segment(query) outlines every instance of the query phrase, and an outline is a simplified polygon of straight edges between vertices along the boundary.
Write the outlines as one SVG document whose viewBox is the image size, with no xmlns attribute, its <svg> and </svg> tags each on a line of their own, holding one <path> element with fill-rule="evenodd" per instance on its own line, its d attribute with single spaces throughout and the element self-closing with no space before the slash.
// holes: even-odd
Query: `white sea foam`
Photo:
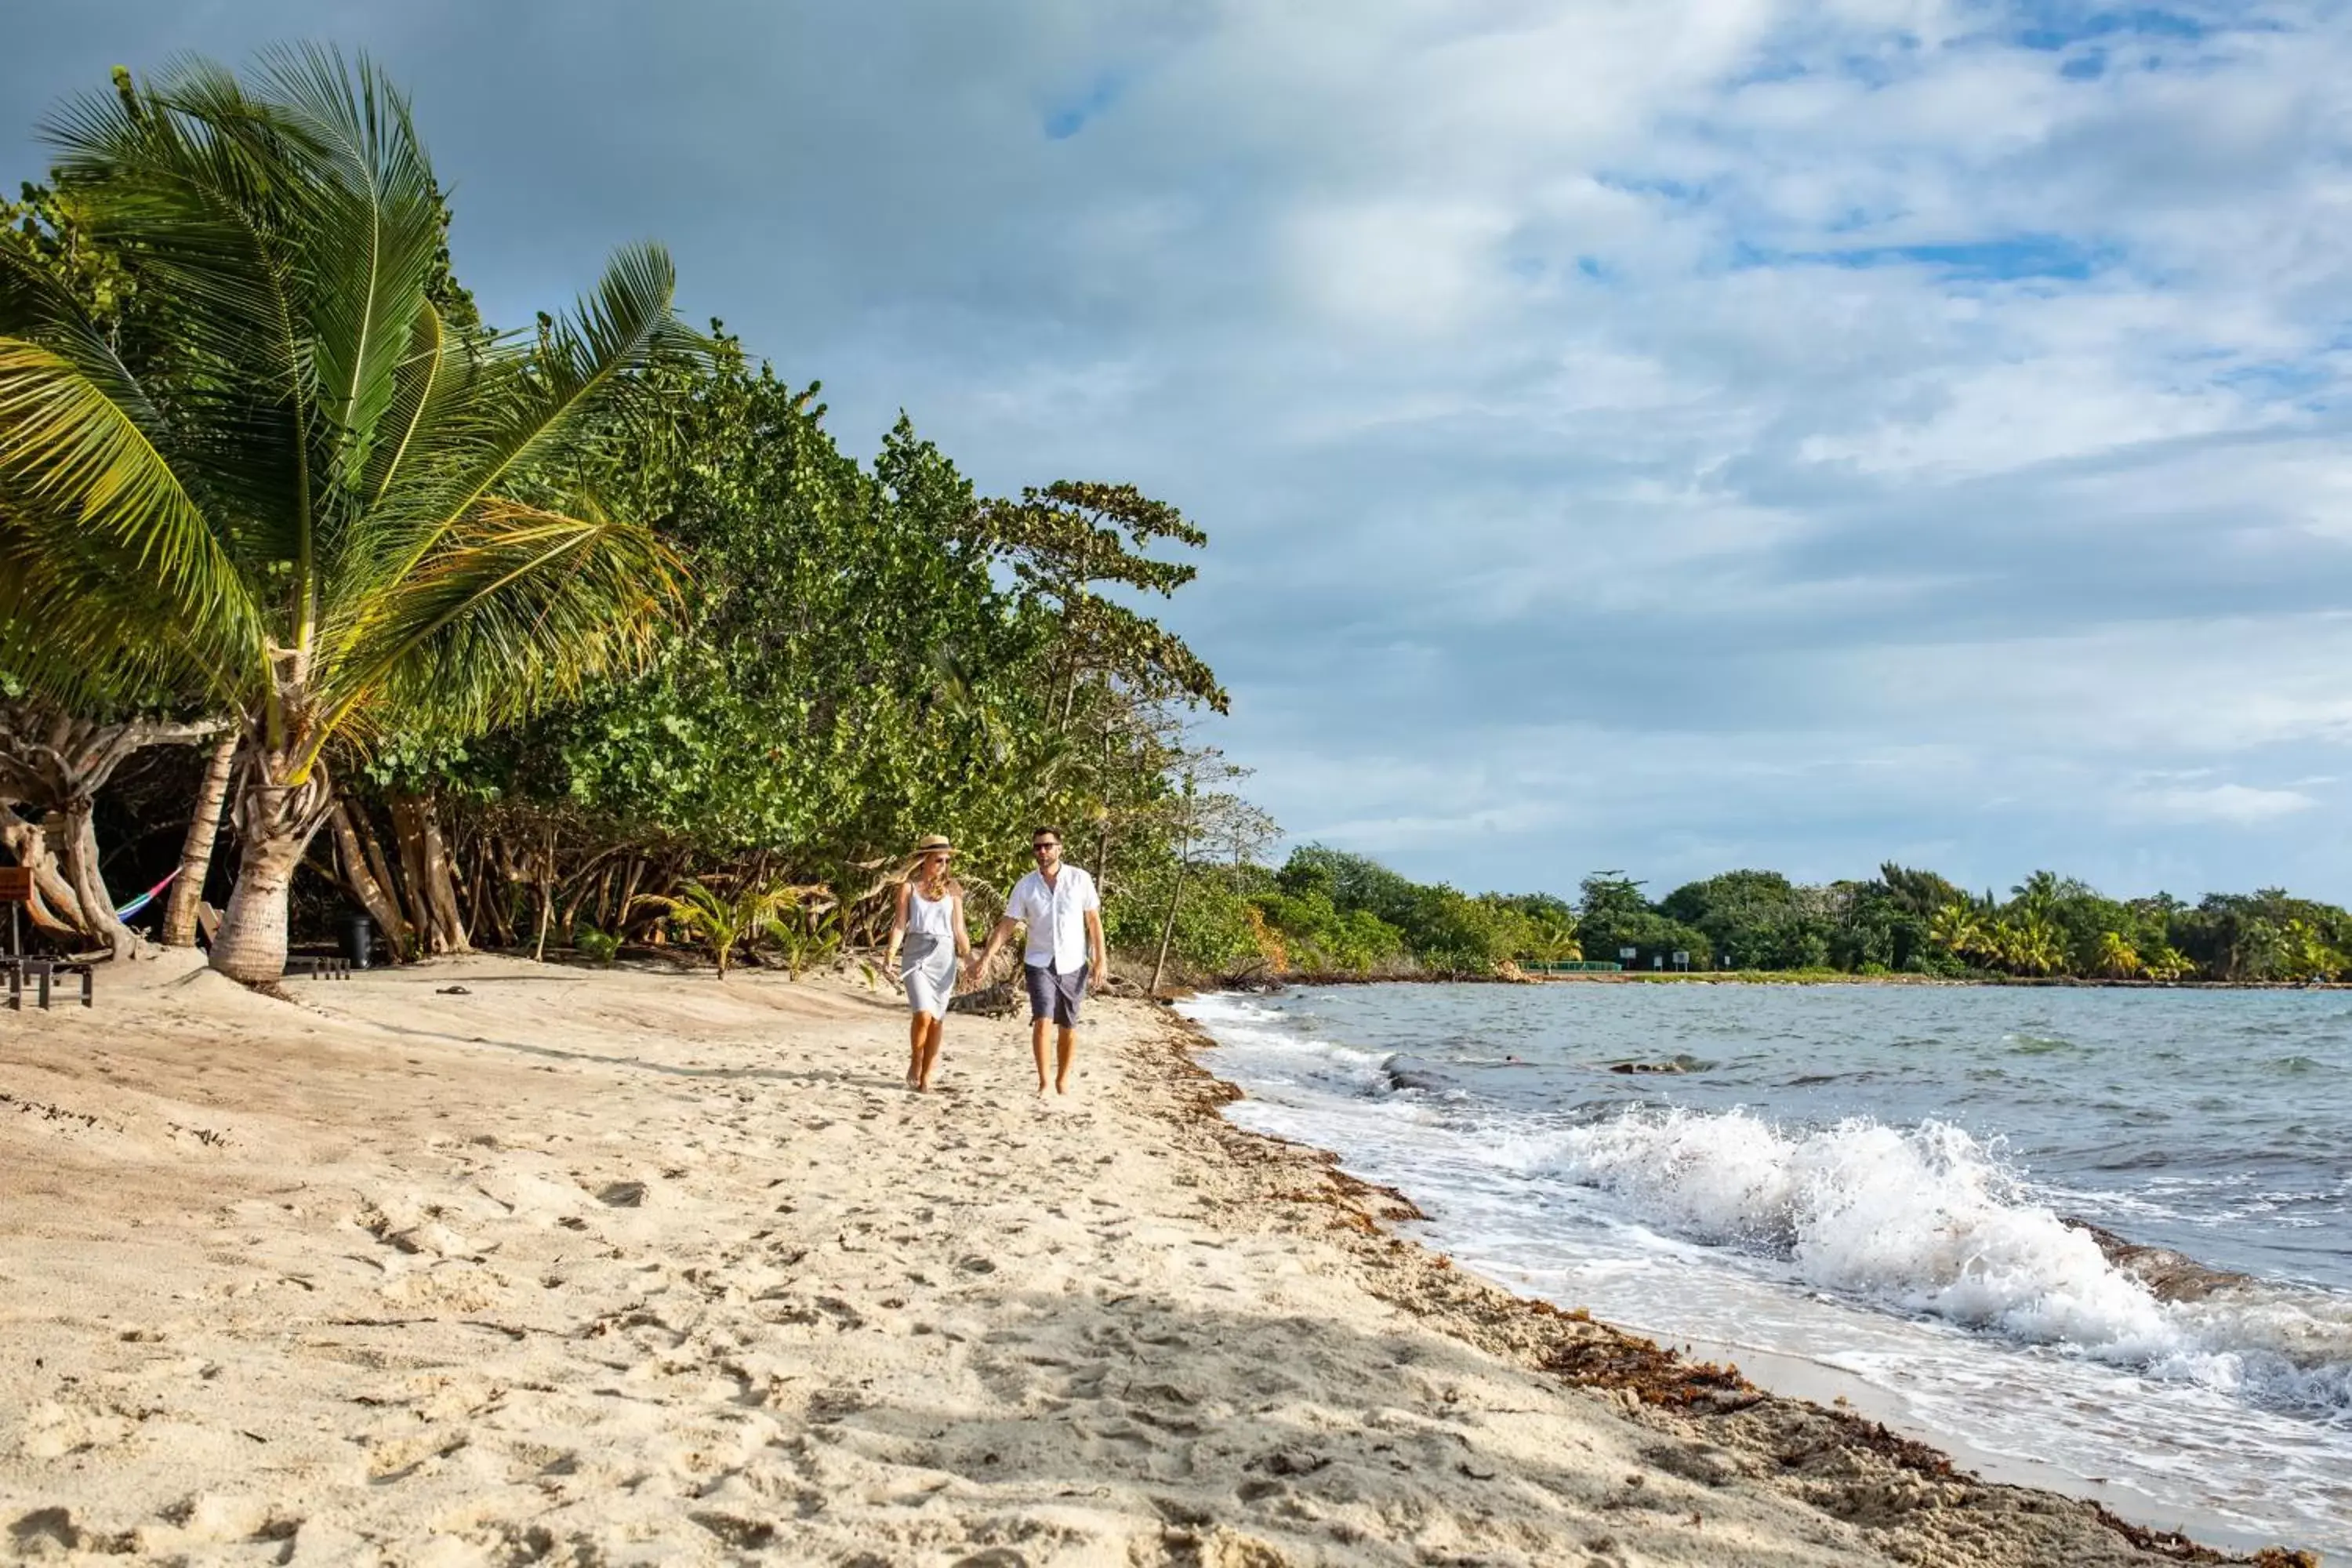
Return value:
<svg viewBox="0 0 2352 1568">
<path fill-rule="evenodd" d="M 1709 1113 L 1632 1110 L 1610 1121 L 1567 1131 L 1540 1153 L 1520 1149 L 1527 1170 L 1609 1190 L 1650 1221 L 1696 1240 L 1765 1249 L 1789 1259 L 1805 1282 L 2119 1365 L 2352 1417 L 2352 1304 L 2323 1294 L 2231 1290 L 2195 1303 L 2160 1301 L 2138 1278 L 2111 1264 L 2090 1236 L 2062 1222 L 1988 1147 L 1959 1128 L 1932 1120 L 1905 1130 L 1859 1119 L 1791 1133 L 1746 1111 Z"/>
<path fill-rule="evenodd" d="M 1185 1005 L 1185 1013 L 1212 1032 L 1221 1047 L 1251 1059 L 1253 1066 L 1294 1081 L 1314 1081 L 1325 1089 L 1354 1094 L 1381 1094 L 1393 1087 L 1385 1068 L 1393 1053 L 1364 1049 L 1300 1033 L 1293 1022 L 1276 1010 L 1241 996 L 1213 994 L 1193 998 Z"/>
</svg>

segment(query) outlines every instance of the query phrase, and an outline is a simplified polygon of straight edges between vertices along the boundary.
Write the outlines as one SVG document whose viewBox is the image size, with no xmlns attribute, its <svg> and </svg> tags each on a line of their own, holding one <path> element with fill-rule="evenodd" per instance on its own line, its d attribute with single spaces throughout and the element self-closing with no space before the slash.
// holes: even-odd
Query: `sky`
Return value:
<svg viewBox="0 0 2352 1568">
<path fill-rule="evenodd" d="M 1896 859 L 2000 889 L 2046 866 L 2120 894 L 2267 887 L 2352 900 L 2352 12 L 2341 4 L 2108 5 L 1981 0 L 672 0 L 659 10 L 610 0 L 15 0 L 0 59 L 0 180 L 39 177 L 38 121 L 59 96 L 192 49 L 233 60 L 291 37 L 366 48 L 404 81 L 456 210 L 455 258 L 492 321 L 519 321 L 587 288 L 612 247 L 650 236 L 675 251 L 687 315 L 719 318 L 792 380 L 822 380 L 835 436 L 868 455 L 902 408 L 990 493 L 1067 477 L 1135 482 L 1210 531 L 1199 580 L 1163 608 L 1232 689 L 1233 716 L 1205 728 L 1288 832 L 1473 889 L 1567 889 L 1596 868 L 1672 886 L 1740 866 L 1827 881 Z"/>
</svg>

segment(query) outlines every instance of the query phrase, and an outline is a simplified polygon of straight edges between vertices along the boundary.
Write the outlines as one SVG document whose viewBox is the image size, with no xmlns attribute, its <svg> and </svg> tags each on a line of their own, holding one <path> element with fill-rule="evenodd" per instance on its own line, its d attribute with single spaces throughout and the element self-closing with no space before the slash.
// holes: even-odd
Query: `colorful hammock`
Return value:
<svg viewBox="0 0 2352 1568">
<path fill-rule="evenodd" d="M 115 916 L 118 921 L 126 922 L 144 910 L 155 897 L 177 877 L 180 868 L 175 867 L 171 873 L 149 889 L 116 909 Z"/>
</svg>

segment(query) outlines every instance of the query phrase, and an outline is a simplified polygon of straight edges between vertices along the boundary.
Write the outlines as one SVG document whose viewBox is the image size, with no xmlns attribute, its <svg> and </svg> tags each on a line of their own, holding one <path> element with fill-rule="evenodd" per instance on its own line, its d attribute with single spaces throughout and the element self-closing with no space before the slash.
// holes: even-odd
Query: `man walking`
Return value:
<svg viewBox="0 0 2352 1568">
<path fill-rule="evenodd" d="M 1033 851 L 1038 867 L 1019 880 L 973 968 L 983 972 L 1017 927 L 1025 925 L 1024 970 L 1032 1013 L 1033 1048 L 1041 1095 L 1047 1087 L 1047 1032 L 1049 1025 L 1056 1030 L 1057 1058 L 1053 1081 L 1056 1093 L 1066 1093 L 1076 1043 L 1076 1026 L 1091 975 L 1106 973 L 1099 899 L 1094 881 L 1084 868 L 1061 863 L 1062 839 L 1056 828 L 1040 827 L 1033 836 Z"/>
</svg>

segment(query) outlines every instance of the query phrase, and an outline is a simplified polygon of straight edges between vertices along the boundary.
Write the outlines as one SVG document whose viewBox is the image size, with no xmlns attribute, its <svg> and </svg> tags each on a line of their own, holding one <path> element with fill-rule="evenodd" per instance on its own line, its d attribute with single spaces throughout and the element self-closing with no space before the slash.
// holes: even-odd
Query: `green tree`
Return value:
<svg viewBox="0 0 2352 1568">
<path fill-rule="evenodd" d="M 212 956 L 215 967 L 247 982 L 275 978 L 284 964 L 288 886 L 305 847 L 331 808 L 327 748 L 416 719 L 458 734 L 513 718 L 641 653 L 672 589 L 670 555 L 638 520 L 613 514 L 572 470 L 594 418 L 631 393 L 649 358 L 692 343 L 672 317 L 670 263 L 651 246 L 622 252 L 583 309 L 520 340 L 487 340 L 459 331 L 431 297 L 444 261 L 443 205 L 403 97 L 375 68 L 314 48 L 269 55 L 248 81 L 202 60 L 179 64 L 145 86 L 79 100 L 53 122 L 58 197 L 145 294 L 169 301 L 144 334 L 119 341 L 21 245 L 0 248 L 0 482 L 13 498 L 0 522 L 0 584 L 10 616 L 51 628 L 25 676 L 70 706 L 97 671 L 144 664 L 193 673 L 245 732 L 239 878 Z"/>
<path fill-rule="evenodd" d="M 1814 889 L 1797 888 L 1779 872 L 1740 869 L 1685 886 L 1667 896 L 1657 907 L 1660 915 L 1705 933 L 1713 951 L 1731 952 L 1743 966 L 1769 969 L 1819 967 L 1829 963 L 1831 925 L 1825 900 Z"/>
<path fill-rule="evenodd" d="M 1655 967 L 1676 952 L 1687 952 L 1696 967 L 1712 967 L 1716 950 L 1706 934 L 1653 908 L 1640 894 L 1641 882 L 1625 878 L 1621 870 L 1606 870 L 1590 874 L 1580 883 L 1580 942 L 1586 952 L 1597 960 L 1616 961 L 1624 949 L 1633 949 L 1633 968 Z M 1738 954 L 1745 962 L 1750 955 Z"/>
</svg>

